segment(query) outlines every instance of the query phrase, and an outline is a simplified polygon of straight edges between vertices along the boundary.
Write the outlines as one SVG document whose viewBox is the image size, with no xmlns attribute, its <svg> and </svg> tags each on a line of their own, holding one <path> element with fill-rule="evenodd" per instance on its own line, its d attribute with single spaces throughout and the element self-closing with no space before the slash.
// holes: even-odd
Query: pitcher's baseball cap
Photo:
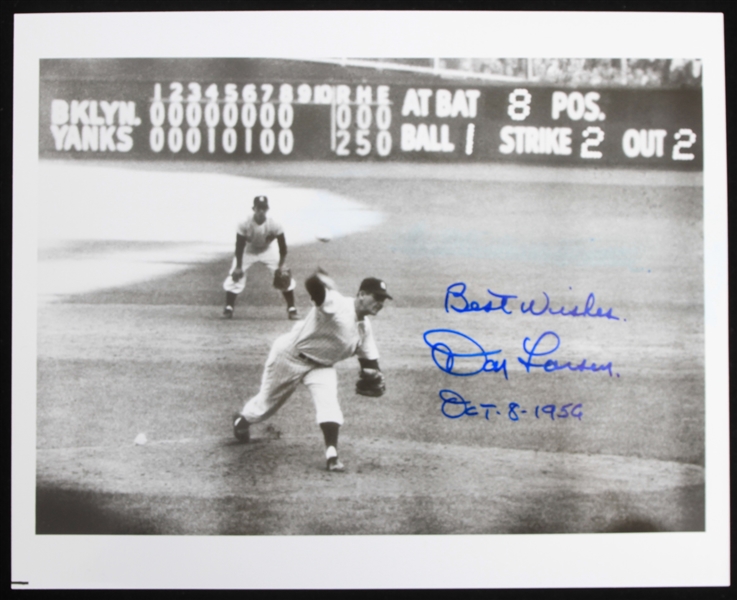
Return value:
<svg viewBox="0 0 737 600">
<path fill-rule="evenodd" d="M 255 197 L 253 203 L 253 207 L 255 208 L 264 209 L 262 208 L 269 209 L 268 201 L 268 197 L 261 195 Z"/>
<path fill-rule="evenodd" d="M 359 291 L 362 291 L 373 294 L 376 298 L 384 298 L 393 299 L 391 295 L 387 291 L 387 287 L 384 281 L 373 277 L 367 277 L 360 283 Z"/>
</svg>

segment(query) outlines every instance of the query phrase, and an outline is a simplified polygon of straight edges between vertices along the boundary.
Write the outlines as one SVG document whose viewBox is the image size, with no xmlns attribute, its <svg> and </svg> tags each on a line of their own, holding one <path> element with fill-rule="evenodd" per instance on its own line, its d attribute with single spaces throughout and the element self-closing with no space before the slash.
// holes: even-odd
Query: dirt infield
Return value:
<svg viewBox="0 0 737 600">
<path fill-rule="evenodd" d="M 38 312 L 37 533 L 234 535 L 239 534 L 432 534 L 655 531 L 704 530 L 704 409 L 702 188 L 692 180 L 622 173 L 546 178 L 537 170 L 516 170 L 516 178 L 436 170 L 432 179 L 420 178 L 412 166 L 383 177 L 381 165 L 361 166 L 351 177 L 311 164 L 279 175 L 268 165 L 240 169 L 248 177 L 273 178 L 285 186 L 323 190 L 387 215 L 380 225 L 325 243 L 294 247 L 287 262 L 300 280 L 320 263 L 349 294 L 366 274 L 385 278 L 395 298 L 373 322 L 389 393 L 379 400 L 356 397 L 352 391 L 357 369 L 355 360 L 339 364 L 339 393 L 346 420 L 340 443 L 347 474 L 325 473 L 321 437 L 307 392 L 302 388 L 270 421 L 253 427 L 253 444 L 234 444 L 228 416 L 255 391 L 271 341 L 291 326 L 265 269 L 254 273 L 231 321 L 220 320 L 221 284 L 229 262 L 228 253 L 199 259 L 133 283 L 67 295 L 42 296 Z M 618 321 L 493 313 L 447 314 L 442 307 L 447 285 L 466 281 L 470 297 L 484 299 L 487 288 L 529 299 L 548 294 L 569 306 L 595 292 L 598 303 L 621 317 Z M 456 379 L 434 367 L 422 333 L 438 326 L 464 331 L 486 346 L 501 349 L 509 362 L 509 380 L 497 372 Z M 518 361 L 524 339 L 554 329 L 562 339 L 561 358 L 611 361 L 618 376 L 590 372 L 526 373 Z M 496 402 L 502 415 L 444 418 L 438 393 L 451 387 L 473 403 Z M 534 419 L 534 405 L 582 403 L 583 419 Z M 101 254 L 97 241 L 66 248 L 72 263 Z M 530 410 L 516 422 L 506 416 L 510 401 Z M 303 314 L 309 307 L 307 293 L 299 287 L 296 301 Z M 146 433 L 147 444 L 133 444 L 139 433 Z"/>
</svg>

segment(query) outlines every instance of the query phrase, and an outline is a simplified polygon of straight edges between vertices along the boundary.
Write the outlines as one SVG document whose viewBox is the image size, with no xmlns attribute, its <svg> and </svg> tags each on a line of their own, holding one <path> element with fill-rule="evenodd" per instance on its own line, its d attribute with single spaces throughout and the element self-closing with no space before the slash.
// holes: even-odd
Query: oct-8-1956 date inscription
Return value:
<svg viewBox="0 0 737 600">
<path fill-rule="evenodd" d="M 450 389 L 444 389 L 439 392 L 442 415 L 450 419 L 459 419 L 463 417 L 476 417 L 480 416 L 488 420 L 501 417 L 516 422 L 525 417 L 539 419 L 552 420 L 576 419 L 580 422 L 583 418 L 583 403 L 569 403 L 561 405 L 549 404 L 526 407 L 516 402 L 510 402 L 505 406 L 498 404 L 481 402 L 477 405 L 466 399 L 457 392 Z"/>
</svg>

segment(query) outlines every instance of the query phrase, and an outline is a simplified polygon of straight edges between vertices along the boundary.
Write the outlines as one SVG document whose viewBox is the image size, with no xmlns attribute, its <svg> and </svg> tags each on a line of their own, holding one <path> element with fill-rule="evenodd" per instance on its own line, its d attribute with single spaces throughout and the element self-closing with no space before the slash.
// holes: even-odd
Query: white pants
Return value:
<svg viewBox="0 0 737 600">
<path fill-rule="evenodd" d="M 249 423 L 256 423 L 266 420 L 280 408 L 290 397 L 301 381 L 307 386 L 315 406 L 317 423 L 332 422 L 343 424 L 343 415 L 339 405 L 337 390 L 337 375 L 334 367 L 322 367 L 313 362 L 299 357 L 297 351 L 291 346 L 292 334 L 286 334 L 275 341 L 272 347 L 264 369 L 260 389 L 257 395 L 247 401 L 241 413 Z"/>
<path fill-rule="evenodd" d="M 232 274 L 236 267 L 237 262 L 234 256 L 229 274 L 223 284 L 223 289 L 228 292 L 239 294 L 245 289 L 248 269 L 254 264 L 259 262 L 265 265 L 273 276 L 279 265 L 279 255 L 278 246 L 272 243 L 265 251 L 259 254 L 250 254 L 244 251 L 242 263 L 243 276 L 237 281 L 232 280 Z M 294 290 L 296 286 L 296 282 L 292 277 L 288 291 Z"/>
</svg>

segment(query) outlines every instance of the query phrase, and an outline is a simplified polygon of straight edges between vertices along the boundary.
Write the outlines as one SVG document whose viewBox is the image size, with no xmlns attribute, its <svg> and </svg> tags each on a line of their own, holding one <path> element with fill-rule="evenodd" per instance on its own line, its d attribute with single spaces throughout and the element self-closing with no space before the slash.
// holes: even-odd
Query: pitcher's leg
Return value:
<svg viewBox="0 0 737 600">
<path fill-rule="evenodd" d="M 336 370 L 332 367 L 321 367 L 312 369 L 302 380 L 310 392 L 316 412 L 316 420 L 318 424 L 325 422 L 334 422 L 340 425 L 343 423 L 343 415 L 339 404 L 337 390 L 337 375 Z"/>
<path fill-rule="evenodd" d="M 246 402 L 240 413 L 250 423 L 256 423 L 266 420 L 280 408 L 290 397 L 301 380 L 311 367 L 293 356 L 288 349 L 281 348 L 280 339 L 274 345 L 264 368 L 259 392 Z"/>
<path fill-rule="evenodd" d="M 323 433 L 326 451 L 327 470 L 335 472 L 344 472 L 344 466 L 338 458 L 338 443 L 339 429 L 343 422 L 343 415 L 339 405 L 337 391 L 337 375 L 334 368 L 317 368 L 306 375 L 303 381 L 309 390 L 316 410 L 316 419 Z"/>
</svg>

